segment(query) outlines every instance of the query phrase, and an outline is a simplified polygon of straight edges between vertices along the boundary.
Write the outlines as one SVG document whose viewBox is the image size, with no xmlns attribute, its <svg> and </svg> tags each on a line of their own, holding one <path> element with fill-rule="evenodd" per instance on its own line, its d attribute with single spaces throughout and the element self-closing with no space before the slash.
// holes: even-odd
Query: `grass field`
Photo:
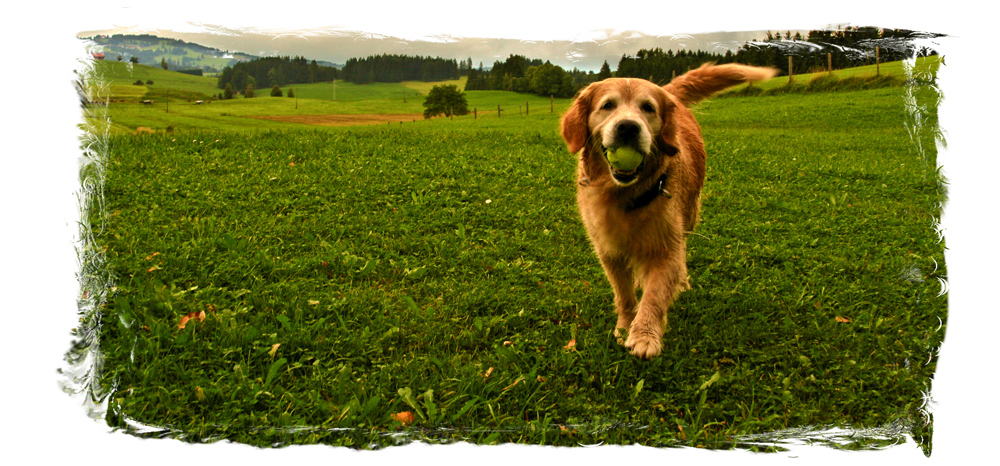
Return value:
<svg viewBox="0 0 1000 466">
<path fill-rule="evenodd" d="M 929 453 L 931 427 L 922 408 L 946 322 L 943 246 L 935 228 L 945 194 L 935 167 L 936 93 L 919 85 L 910 89 L 924 119 L 919 126 L 902 88 L 713 99 L 697 108 L 709 155 L 702 224 L 689 240 L 688 262 L 692 285 L 670 311 L 663 355 L 649 362 L 633 358 L 615 342 L 612 292 L 588 243 L 575 207 L 575 162 L 557 133 L 561 101 L 551 114 L 548 100 L 507 93 L 470 93 L 469 102 L 530 101 L 541 110 L 519 118 L 437 119 L 413 124 L 334 128 L 267 122 L 245 116 L 287 114 L 291 99 L 264 98 L 171 107 L 158 121 L 141 106 L 111 106 L 111 124 L 120 128 L 176 126 L 184 132 L 106 136 L 100 161 L 84 171 L 102 189 L 90 197 L 90 233 L 83 270 L 96 312 L 87 315 L 79 335 L 98 343 L 103 360 L 92 390 L 108 400 L 107 423 L 138 435 L 210 442 L 222 439 L 262 446 L 321 443 L 370 449 L 410 441 L 568 445 L 602 443 L 777 450 L 786 429 L 873 429 L 838 442 L 827 440 L 831 448 L 884 448 L 910 434 Z M 302 113 L 362 112 L 364 104 L 300 99 Z M 380 102 L 380 113 L 407 113 L 400 99 Z"/>
</svg>

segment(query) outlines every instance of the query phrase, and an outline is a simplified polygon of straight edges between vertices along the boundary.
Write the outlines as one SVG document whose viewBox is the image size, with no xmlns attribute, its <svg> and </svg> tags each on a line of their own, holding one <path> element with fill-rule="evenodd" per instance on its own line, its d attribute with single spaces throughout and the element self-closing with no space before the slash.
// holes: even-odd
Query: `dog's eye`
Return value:
<svg viewBox="0 0 1000 466">
<path fill-rule="evenodd" d="M 602 108 L 601 106 L 602 110 L 611 110 L 615 109 L 616 105 L 613 101 L 608 101 L 603 104 Z"/>
<path fill-rule="evenodd" d="M 649 113 L 655 113 L 655 108 L 652 104 L 647 102 L 647 103 L 642 104 L 641 107 L 642 111 Z"/>
</svg>

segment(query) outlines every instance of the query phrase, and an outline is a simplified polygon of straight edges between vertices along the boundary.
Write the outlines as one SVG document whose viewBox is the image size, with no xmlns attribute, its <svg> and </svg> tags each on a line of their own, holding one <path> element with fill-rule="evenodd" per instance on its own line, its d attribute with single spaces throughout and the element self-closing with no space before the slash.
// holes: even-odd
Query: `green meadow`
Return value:
<svg viewBox="0 0 1000 466">
<path fill-rule="evenodd" d="M 199 104 L 168 96 L 151 105 L 118 102 L 89 109 L 94 162 L 83 169 L 90 190 L 81 274 L 93 309 L 78 330 L 82 347 L 98 348 L 103 362 L 90 391 L 108 401 L 107 424 L 139 436 L 199 442 L 226 440 L 264 447 L 314 443 L 373 449 L 414 441 L 559 445 L 624 444 L 779 451 L 790 434 L 842 427 L 854 434 L 812 440 L 839 449 L 883 449 L 911 436 L 929 455 L 932 426 L 923 408 L 946 327 L 944 244 L 936 228 L 945 194 L 936 164 L 936 94 L 931 67 L 920 80 L 866 89 L 717 97 L 695 108 L 709 153 L 701 223 L 687 241 L 692 289 L 681 294 L 670 310 L 663 355 L 647 362 L 634 358 L 614 340 L 613 294 L 582 227 L 575 205 L 576 164 L 559 135 L 559 116 L 571 102 L 497 91 L 469 91 L 467 98 L 479 115 L 366 126 L 329 127 L 255 119 L 250 116 L 420 113 L 428 85 L 411 83 L 357 86 L 338 82 L 335 101 L 330 83 L 295 86 L 299 98 L 262 97 Z M 206 93 L 208 83 L 145 67 L 156 87 L 175 79 L 178 91 Z M 112 77 L 111 93 L 130 84 Z"/>
</svg>

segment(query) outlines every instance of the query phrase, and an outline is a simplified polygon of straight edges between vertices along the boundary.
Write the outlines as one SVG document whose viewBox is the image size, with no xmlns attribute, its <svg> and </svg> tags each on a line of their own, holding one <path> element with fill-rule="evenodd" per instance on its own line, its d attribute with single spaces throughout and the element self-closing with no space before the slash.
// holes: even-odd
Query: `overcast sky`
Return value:
<svg viewBox="0 0 1000 466">
<path fill-rule="evenodd" d="M 5 94 L 4 154 L 3 215 L 5 326 L 13 337 L 4 341 L 8 365 L 2 390 L 14 412 L 5 416 L 3 437 L 10 457 L 79 464 L 103 464 L 115 456 L 156 464 L 238 463 L 243 464 L 330 464 L 348 461 L 437 464 L 457 453 L 414 447 L 370 454 L 320 448 L 292 448 L 264 451 L 225 445 L 188 445 L 169 440 L 145 440 L 106 432 L 107 428 L 87 419 L 80 399 L 61 394 L 55 373 L 70 342 L 69 329 L 76 325 L 78 217 L 79 109 L 71 82 L 84 54 L 74 36 L 81 31 L 109 29 L 148 30 L 197 30 L 211 24 L 234 35 L 256 31 L 275 36 L 296 31 L 334 28 L 415 40 L 454 37 L 510 38 L 537 41 L 590 41 L 607 37 L 609 31 L 632 31 L 655 36 L 735 31 L 812 29 L 841 24 L 902 28 L 951 34 L 937 41 L 948 57 L 939 82 L 946 96 L 939 115 L 949 143 L 938 158 L 951 184 L 945 222 L 950 289 L 948 333 L 934 385 L 934 456 L 926 462 L 913 446 L 865 453 L 804 449 L 767 457 L 682 450 L 654 451 L 635 448 L 533 449 L 529 457 L 555 464 L 633 461 L 769 464 L 796 456 L 802 464 L 910 464 L 961 464 L 986 448 L 995 453 L 996 397 L 990 365 L 995 357 L 997 256 L 996 195 L 995 93 L 980 77 L 996 75 L 995 59 L 986 60 L 994 45 L 995 17 L 984 12 L 981 0 L 917 1 L 758 2 L 722 0 L 680 3 L 672 0 L 629 2 L 619 0 L 542 2 L 525 0 L 420 2 L 351 1 L 246 3 L 180 0 L 168 2 L 11 2 L 0 20 L 9 57 L 0 76 Z M 524 449 L 466 449 L 456 454 L 478 464 L 516 465 L 528 457 Z"/>
</svg>

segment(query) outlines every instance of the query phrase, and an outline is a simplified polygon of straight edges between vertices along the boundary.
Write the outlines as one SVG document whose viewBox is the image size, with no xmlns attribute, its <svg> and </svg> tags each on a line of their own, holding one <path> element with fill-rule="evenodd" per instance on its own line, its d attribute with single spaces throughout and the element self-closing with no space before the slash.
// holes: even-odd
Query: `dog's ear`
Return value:
<svg viewBox="0 0 1000 466">
<path fill-rule="evenodd" d="M 663 153 L 671 157 L 676 155 L 679 151 L 678 144 L 675 140 L 676 137 L 673 126 L 670 120 L 664 122 L 658 138 L 659 150 Z"/>
<path fill-rule="evenodd" d="M 676 139 L 676 126 L 674 120 L 674 112 L 677 104 L 668 97 L 665 93 L 661 93 L 657 98 L 661 109 L 660 117 L 661 121 L 661 128 L 657 140 L 657 144 L 660 152 L 670 156 L 676 155 L 679 151 Z"/>
<path fill-rule="evenodd" d="M 588 119 L 589 119 L 591 94 L 588 87 L 579 93 L 570 109 L 563 116 L 561 120 L 561 133 L 568 146 L 569 151 L 574 154 L 578 152 L 584 147 L 589 136 Z"/>
</svg>

